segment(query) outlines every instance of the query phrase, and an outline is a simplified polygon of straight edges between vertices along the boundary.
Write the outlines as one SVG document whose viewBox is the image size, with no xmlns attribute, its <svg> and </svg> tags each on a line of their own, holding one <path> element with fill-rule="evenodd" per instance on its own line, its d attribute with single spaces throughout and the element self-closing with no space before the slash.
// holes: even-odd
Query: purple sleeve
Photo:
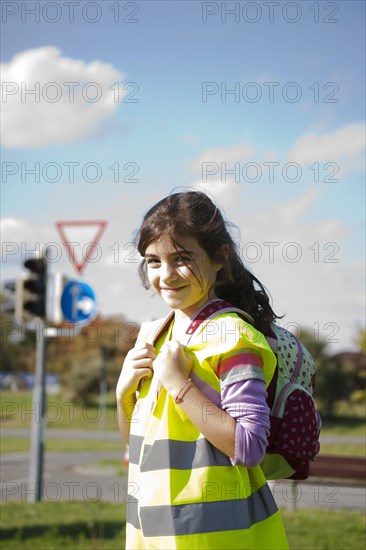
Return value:
<svg viewBox="0 0 366 550">
<path fill-rule="evenodd" d="M 241 464 L 250 467 L 257 466 L 262 460 L 265 453 L 270 427 L 269 415 L 270 411 L 266 401 L 267 394 L 264 382 L 257 379 L 252 379 L 244 381 L 238 382 L 223 387 L 222 392 L 222 408 L 229 414 L 237 420 L 235 439 L 235 459 L 230 459 L 233 465 L 237 465 Z"/>
</svg>

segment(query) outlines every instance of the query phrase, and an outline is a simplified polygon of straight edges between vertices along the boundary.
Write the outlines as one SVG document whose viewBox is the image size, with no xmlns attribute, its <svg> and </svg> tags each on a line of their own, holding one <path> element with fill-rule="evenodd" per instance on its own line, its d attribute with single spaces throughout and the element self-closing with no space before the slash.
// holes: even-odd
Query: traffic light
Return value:
<svg viewBox="0 0 366 550">
<path fill-rule="evenodd" d="M 67 277 L 59 272 L 54 274 L 49 274 L 49 277 L 47 287 L 47 320 L 51 323 L 58 325 L 62 324 L 65 321 L 61 306 L 61 298 L 65 285 L 67 281 Z"/>
<path fill-rule="evenodd" d="M 32 317 L 36 316 L 42 318 L 46 317 L 47 282 L 47 259 L 42 257 L 28 259 L 23 263 L 24 267 L 30 271 L 30 275 L 26 276 L 23 280 L 23 311 L 29 313 Z"/>
<path fill-rule="evenodd" d="M 23 300 L 23 280 L 19 278 L 11 280 L 5 282 L 3 287 L 6 292 L 3 297 L 3 300 L 1 304 L 1 312 L 11 314 L 13 317 L 15 322 L 22 322 Z"/>
</svg>

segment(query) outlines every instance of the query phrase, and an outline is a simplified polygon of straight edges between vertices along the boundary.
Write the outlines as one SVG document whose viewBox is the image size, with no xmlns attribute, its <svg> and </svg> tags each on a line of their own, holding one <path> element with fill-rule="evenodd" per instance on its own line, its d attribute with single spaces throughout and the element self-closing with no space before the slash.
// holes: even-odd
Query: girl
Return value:
<svg viewBox="0 0 366 550">
<path fill-rule="evenodd" d="M 269 411 L 266 401 L 266 390 L 274 372 L 276 360 L 262 333 L 270 330 L 270 323 L 276 318 L 263 286 L 242 264 L 220 211 L 204 193 L 191 191 L 169 195 L 148 211 L 138 234 L 138 250 L 143 257 L 140 272 L 145 289 L 151 286 L 172 310 L 164 322 L 143 323 L 136 346 L 127 354 L 116 389 L 120 432 L 130 444 L 129 493 L 127 500 L 126 548 L 130 550 L 145 549 L 279 549 L 288 548 L 282 521 L 259 464 L 264 456 L 269 430 Z M 249 322 L 234 312 L 235 306 L 246 311 Z"/>
</svg>

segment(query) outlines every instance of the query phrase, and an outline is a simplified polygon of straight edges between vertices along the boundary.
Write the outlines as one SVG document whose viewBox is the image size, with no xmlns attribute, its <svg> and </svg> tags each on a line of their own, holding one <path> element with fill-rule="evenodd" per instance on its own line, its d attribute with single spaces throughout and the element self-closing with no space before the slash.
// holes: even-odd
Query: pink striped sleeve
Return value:
<svg viewBox="0 0 366 550">
<path fill-rule="evenodd" d="M 229 386 L 233 383 L 251 379 L 256 379 L 265 380 L 263 369 L 263 360 L 259 352 L 258 352 L 253 348 L 238 346 L 237 348 L 228 353 L 219 357 L 218 364 L 217 373 L 220 379 L 221 384 L 225 386 Z"/>
</svg>

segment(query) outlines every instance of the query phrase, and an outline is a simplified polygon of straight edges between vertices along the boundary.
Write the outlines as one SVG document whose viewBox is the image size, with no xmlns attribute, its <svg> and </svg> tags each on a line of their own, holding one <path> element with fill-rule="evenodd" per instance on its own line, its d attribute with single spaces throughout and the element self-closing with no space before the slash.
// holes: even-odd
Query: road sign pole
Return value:
<svg viewBox="0 0 366 550">
<path fill-rule="evenodd" d="M 101 413 L 99 425 L 99 430 L 105 431 L 106 427 L 106 409 L 107 401 L 106 403 L 107 393 L 107 366 L 108 352 L 108 348 L 104 346 L 101 346 L 101 354 L 102 360 L 101 369 L 100 392 L 100 401 Z"/>
<path fill-rule="evenodd" d="M 36 330 L 36 362 L 35 383 L 33 391 L 33 416 L 31 428 L 31 447 L 30 454 L 29 483 L 27 495 L 28 502 L 38 502 L 42 500 L 42 488 L 43 474 L 45 427 L 45 360 L 47 339 L 45 333 L 45 327 L 44 323 L 40 321 L 39 326 L 39 334 Z"/>
<path fill-rule="evenodd" d="M 33 417 L 31 427 L 31 445 L 30 456 L 29 479 L 27 498 L 27 502 L 38 502 L 42 500 L 43 465 L 44 459 L 45 419 L 45 382 L 46 360 L 46 349 L 47 341 L 45 321 L 40 320 L 36 323 L 39 330 L 35 330 L 36 340 L 36 358 L 35 381 L 33 392 Z M 46 249 L 44 254 L 45 262 L 45 279 L 47 282 L 48 270 L 48 249 Z"/>
</svg>

